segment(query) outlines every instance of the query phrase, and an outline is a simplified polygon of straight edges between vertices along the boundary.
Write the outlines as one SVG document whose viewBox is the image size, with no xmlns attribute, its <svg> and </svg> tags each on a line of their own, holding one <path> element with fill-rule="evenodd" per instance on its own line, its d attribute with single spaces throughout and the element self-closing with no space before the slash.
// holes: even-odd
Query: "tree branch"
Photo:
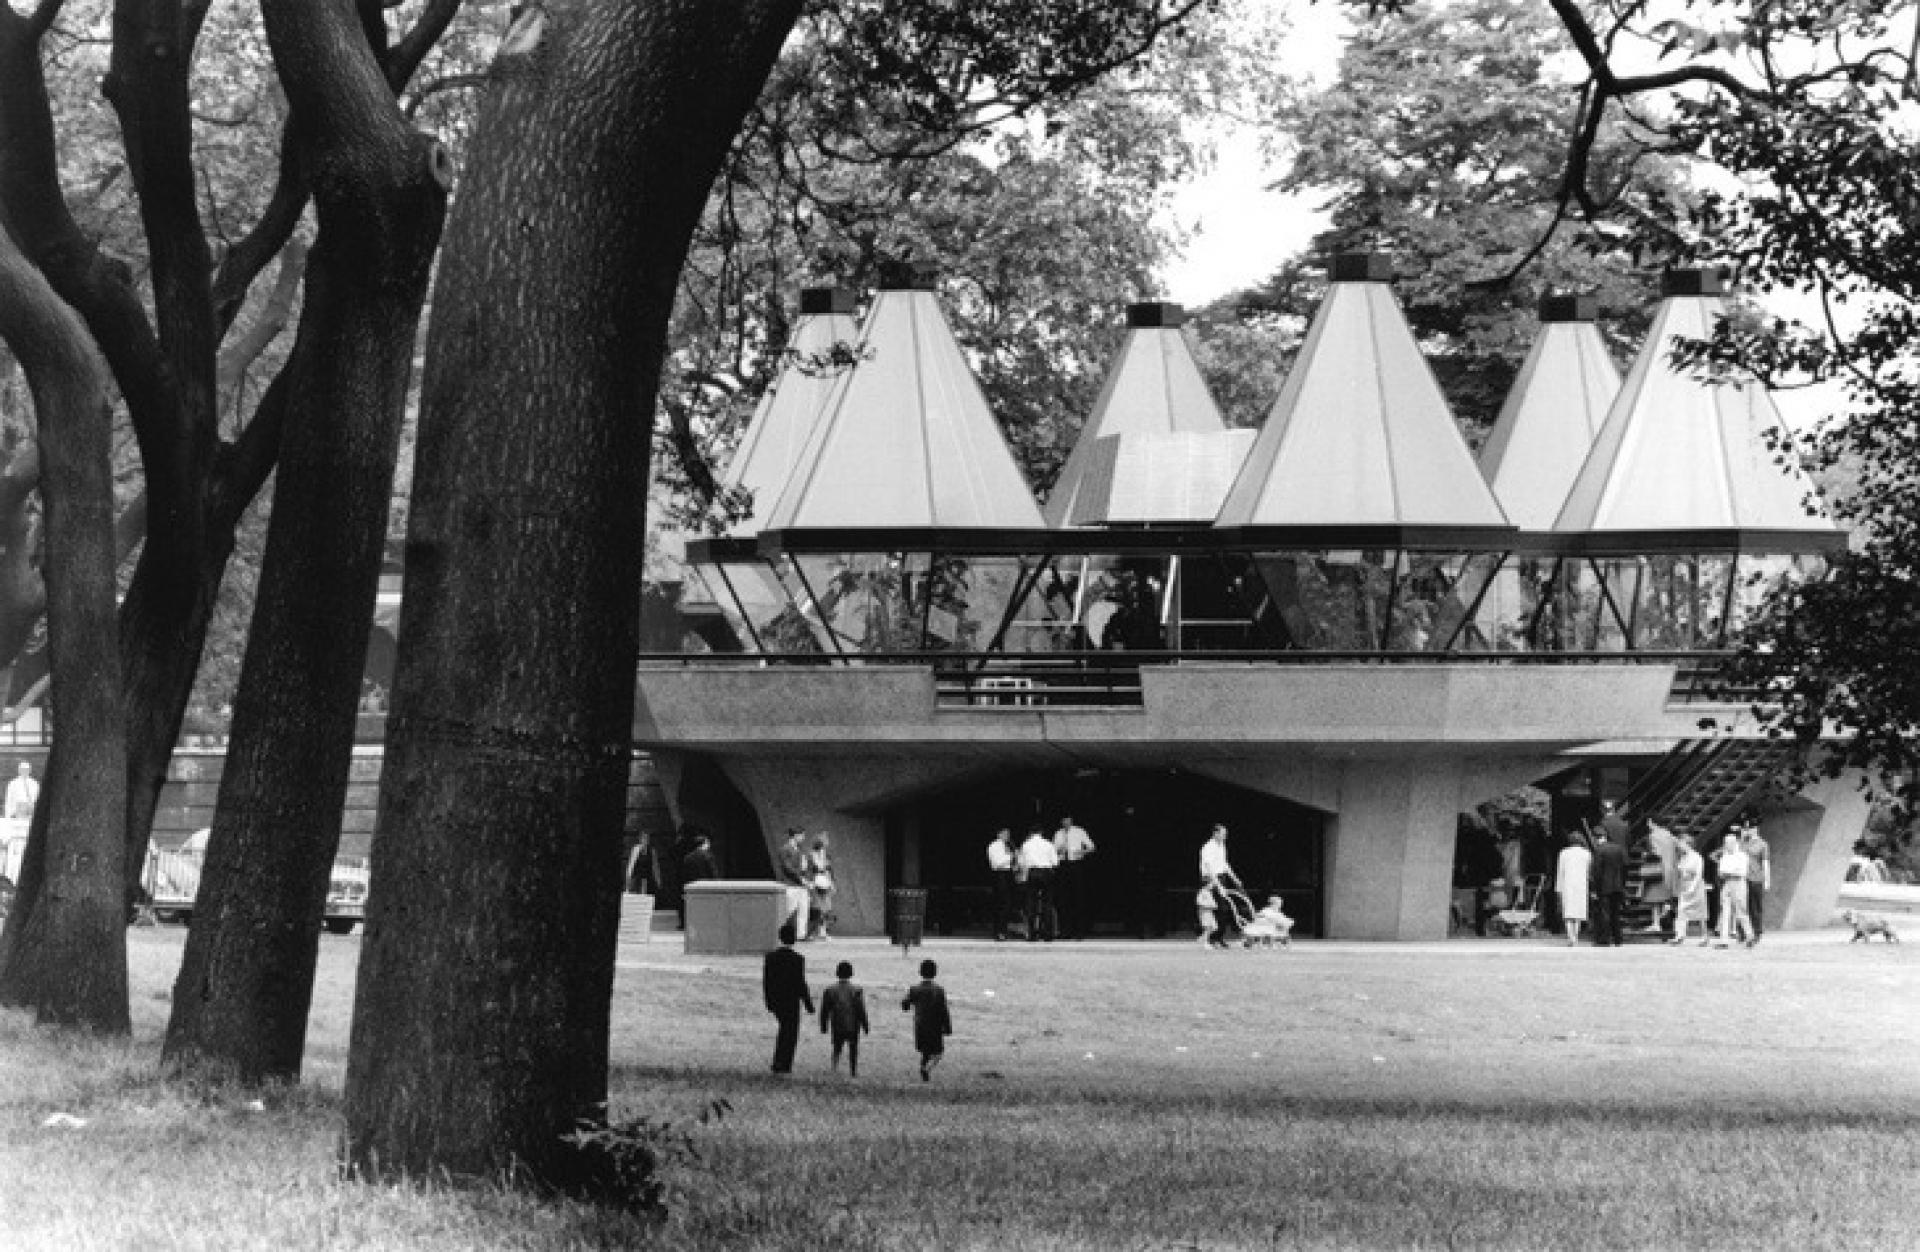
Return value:
<svg viewBox="0 0 1920 1252">
<path fill-rule="evenodd" d="M 212 297 L 218 331 L 224 336 L 236 318 L 254 281 L 294 234 L 305 211 L 310 191 L 298 163 L 296 139 L 290 124 L 282 129 L 281 150 L 275 185 L 265 209 L 250 231 L 228 250 L 213 280 Z"/>
<path fill-rule="evenodd" d="M 258 316 L 245 331 L 225 344 L 219 359 L 218 384 L 223 395 L 237 386 L 242 376 L 284 329 L 290 319 L 305 267 L 307 251 L 302 243 L 293 240 L 283 249 L 275 284 Z"/>
<path fill-rule="evenodd" d="M 383 71 L 391 88 L 397 96 L 411 80 L 428 54 L 443 35 L 460 9 L 461 0 L 431 0 L 413 26 L 383 57 Z"/>
<path fill-rule="evenodd" d="M 42 0 L 26 19 L 28 32 L 36 40 L 50 30 L 63 6 L 64 0 Z"/>
</svg>

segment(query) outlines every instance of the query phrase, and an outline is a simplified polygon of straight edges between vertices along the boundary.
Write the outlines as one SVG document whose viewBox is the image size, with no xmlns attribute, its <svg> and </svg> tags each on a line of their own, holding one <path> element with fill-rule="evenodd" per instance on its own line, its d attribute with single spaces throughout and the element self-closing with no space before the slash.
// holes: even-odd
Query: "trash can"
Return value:
<svg viewBox="0 0 1920 1252">
<path fill-rule="evenodd" d="M 923 942 L 928 892 L 920 888 L 897 888 L 889 890 L 889 934 L 893 942 L 903 948 L 903 952 Z"/>
</svg>

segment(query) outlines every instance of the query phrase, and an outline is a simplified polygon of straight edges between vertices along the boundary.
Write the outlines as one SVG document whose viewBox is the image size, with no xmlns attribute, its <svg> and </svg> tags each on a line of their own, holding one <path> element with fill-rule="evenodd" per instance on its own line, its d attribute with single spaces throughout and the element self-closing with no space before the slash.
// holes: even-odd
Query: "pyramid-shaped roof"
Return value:
<svg viewBox="0 0 1920 1252">
<path fill-rule="evenodd" d="M 1361 254 L 1336 257 L 1327 294 L 1257 441 L 1224 504 L 1216 525 L 1287 542 L 1339 542 L 1338 532 L 1365 533 L 1382 541 L 1407 542 L 1511 533 L 1512 529 L 1477 467 L 1389 286 L 1391 267 L 1385 256 Z"/>
<path fill-rule="evenodd" d="M 1688 270 L 1669 273 L 1665 300 L 1553 527 L 1558 532 L 1577 532 L 1593 542 L 1643 547 L 1651 543 L 1790 551 L 1821 550 L 1844 545 L 1844 534 L 1819 508 L 1812 484 L 1795 463 L 1779 460 L 1767 444 L 1767 432 L 1781 425 L 1768 391 L 1756 382 L 1711 384 L 1672 364 L 1676 340 L 1709 338 L 1724 311 L 1718 272 Z"/>
<path fill-rule="evenodd" d="M 1123 435 L 1198 434 L 1225 431 L 1224 420 L 1201 375 L 1181 328 L 1184 318 L 1180 305 L 1163 303 L 1138 303 L 1127 307 L 1127 332 L 1102 388 L 1043 509 L 1049 526 L 1080 524 L 1074 519 L 1088 514 L 1075 504 L 1085 485 L 1099 439 Z"/>
<path fill-rule="evenodd" d="M 802 292 L 800 314 L 792 326 L 783 362 L 771 386 L 762 398 L 726 470 L 722 485 L 751 492 L 751 509 L 731 526 L 730 533 L 737 537 L 750 536 L 775 507 L 842 372 L 830 363 L 837 343 L 851 348 L 859 337 L 852 293 L 838 288 L 809 288 Z"/>
<path fill-rule="evenodd" d="M 922 286 L 882 290 L 869 312 L 853 367 L 844 372 L 764 530 L 883 530 L 1038 529 L 1043 524 L 1033 494 L 1004 439 L 927 279 Z"/>
<path fill-rule="evenodd" d="M 1130 432 L 1100 437 L 1089 450 L 1082 482 L 1074 497 L 1074 511 L 1066 520 L 1072 526 L 1119 526 L 1212 523 L 1221 504 L 1257 435 L 1253 430 L 1220 430 L 1203 432 Z"/>
<path fill-rule="evenodd" d="M 1598 303 L 1590 297 L 1549 296 L 1540 303 L 1541 330 L 1523 363 L 1479 458 L 1481 470 L 1510 521 L 1525 530 L 1547 530 L 1552 526 L 1621 386 L 1621 376 L 1594 322 Z"/>
</svg>

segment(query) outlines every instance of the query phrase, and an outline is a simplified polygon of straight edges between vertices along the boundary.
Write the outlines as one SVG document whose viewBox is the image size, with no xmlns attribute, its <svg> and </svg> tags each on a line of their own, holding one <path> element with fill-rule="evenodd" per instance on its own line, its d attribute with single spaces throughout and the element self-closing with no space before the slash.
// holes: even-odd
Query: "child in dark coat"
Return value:
<svg viewBox="0 0 1920 1252">
<path fill-rule="evenodd" d="M 821 1031 L 831 1035 L 832 1065 L 837 1070 L 843 1048 L 847 1053 L 850 1076 L 857 1077 L 858 1069 L 859 1037 L 870 1029 L 863 989 L 852 983 L 853 965 L 843 960 L 836 968 L 837 982 L 827 987 L 822 994 L 819 1013 Z"/>
<path fill-rule="evenodd" d="M 923 981 L 910 989 L 902 1002 L 902 1009 L 913 1011 L 915 1047 L 920 1054 L 920 1075 L 923 1081 L 930 1081 L 932 1070 L 944 1056 L 944 1039 L 953 1032 L 945 991 L 934 981 L 938 965 L 932 960 L 924 960 L 919 967 Z"/>
</svg>

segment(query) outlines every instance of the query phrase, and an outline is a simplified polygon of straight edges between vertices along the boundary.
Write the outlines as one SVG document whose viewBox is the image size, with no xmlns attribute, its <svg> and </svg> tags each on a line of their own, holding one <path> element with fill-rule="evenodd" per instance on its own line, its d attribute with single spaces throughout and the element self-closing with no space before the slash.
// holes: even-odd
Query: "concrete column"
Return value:
<svg viewBox="0 0 1920 1252">
<path fill-rule="evenodd" d="M 1766 923 L 1769 930 L 1819 929 L 1832 922 L 1853 845 L 1864 833 L 1871 806 L 1861 788 L 1861 773 L 1852 770 L 1837 779 L 1820 781 L 1801 792 L 1794 807 L 1766 818 L 1760 831 L 1769 844 L 1773 884 L 1766 899 Z"/>
<path fill-rule="evenodd" d="M 1415 761 L 1368 760 L 1348 762 L 1342 783 L 1339 810 L 1329 824 L 1326 903 L 1329 939 L 1438 940 L 1447 936 L 1453 856 L 1462 797 L 1462 761 L 1441 758 Z"/>
<path fill-rule="evenodd" d="M 799 826 L 812 834 L 823 830 L 831 834 L 830 850 L 835 868 L 837 931 L 848 935 L 876 935 L 884 932 L 886 917 L 886 849 L 884 808 L 887 803 L 926 786 L 967 776 L 979 768 L 976 762 L 947 760 L 911 761 L 879 757 L 825 760 L 815 757 L 727 757 L 720 760 L 721 767 L 755 809 L 769 840 L 781 836 L 788 826 Z"/>
</svg>

